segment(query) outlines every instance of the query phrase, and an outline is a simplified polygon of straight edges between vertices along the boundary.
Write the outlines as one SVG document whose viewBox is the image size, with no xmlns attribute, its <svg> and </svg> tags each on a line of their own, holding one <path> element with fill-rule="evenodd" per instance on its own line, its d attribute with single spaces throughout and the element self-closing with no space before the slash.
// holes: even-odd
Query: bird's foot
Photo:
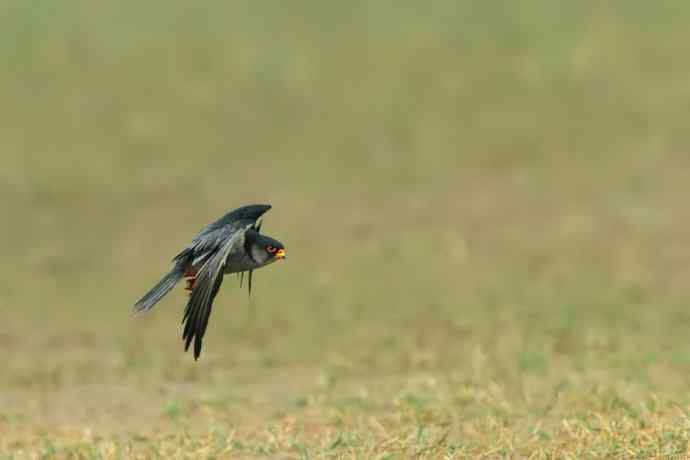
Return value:
<svg viewBox="0 0 690 460">
<path fill-rule="evenodd" d="M 185 271 L 185 276 L 187 284 L 185 288 L 187 295 L 191 295 L 193 289 L 195 285 L 197 272 L 196 268 L 190 265 Z"/>
<path fill-rule="evenodd" d="M 186 279 L 187 286 L 186 284 L 185 289 L 187 295 L 191 295 L 192 292 L 194 288 L 196 280 L 196 277 L 191 277 Z"/>
</svg>

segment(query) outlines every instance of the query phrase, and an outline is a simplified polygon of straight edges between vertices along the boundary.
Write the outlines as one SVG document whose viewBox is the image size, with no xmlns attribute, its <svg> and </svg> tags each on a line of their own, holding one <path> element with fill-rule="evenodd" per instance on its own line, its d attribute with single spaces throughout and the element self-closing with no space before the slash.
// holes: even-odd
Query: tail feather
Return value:
<svg viewBox="0 0 690 460">
<path fill-rule="evenodd" d="M 138 313 L 148 311 L 163 297 L 184 277 L 185 273 L 184 267 L 179 264 L 167 274 L 147 293 L 134 305 L 133 313 Z"/>
</svg>

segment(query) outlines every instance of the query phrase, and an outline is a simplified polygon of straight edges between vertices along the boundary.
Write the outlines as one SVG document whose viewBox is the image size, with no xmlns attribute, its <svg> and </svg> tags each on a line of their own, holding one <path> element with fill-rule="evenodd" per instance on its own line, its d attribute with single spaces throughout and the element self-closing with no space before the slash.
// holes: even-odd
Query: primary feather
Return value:
<svg viewBox="0 0 690 460">
<path fill-rule="evenodd" d="M 236 232 L 220 250 L 216 252 L 197 274 L 196 282 L 185 310 L 183 321 L 184 326 L 183 335 L 185 342 L 185 352 L 194 340 L 194 359 L 198 359 L 201 351 L 203 339 L 211 312 L 213 302 L 223 281 L 223 277 L 229 253 L 243 243 L 244 232 Z"/>
</svg>

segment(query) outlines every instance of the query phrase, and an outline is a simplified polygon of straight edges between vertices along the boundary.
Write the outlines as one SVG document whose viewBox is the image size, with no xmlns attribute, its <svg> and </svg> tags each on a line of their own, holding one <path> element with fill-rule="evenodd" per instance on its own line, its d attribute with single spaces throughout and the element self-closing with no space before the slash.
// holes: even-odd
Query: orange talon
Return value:
<svg viewBox="0 0 690 460">
<path fill-rule="evenodd" d="M 196 279 L 197 271 L 194 267 L 190 265 L 186 270 L 184 275 L 186 279 L 187 284 L 185 288 L 187 295 L 191 295 L 193 289 L 195 285 Z"/>
<path fill-rule="evenodd" d="M 190 296 L 195 285 L 196 279 L 196 277 L 191 277 L 186 280 L 187 284 L 186 288 L 185 286 L 185 290 L 189 296 Z"/>
</svg>

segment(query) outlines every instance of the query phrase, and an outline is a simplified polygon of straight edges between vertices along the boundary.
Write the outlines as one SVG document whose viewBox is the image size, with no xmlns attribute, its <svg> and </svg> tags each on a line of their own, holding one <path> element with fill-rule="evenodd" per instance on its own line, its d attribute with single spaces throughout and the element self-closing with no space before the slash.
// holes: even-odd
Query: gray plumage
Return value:
<svg viewBox="0 0 690 460">
<path fill-rule="evenodd" d="M 191 243 L 173 259 L 174 267 L 158 283 L 135 304 L 134 309 L 135 313 L 148 311 L 183 278 L 188 277 L 190 296 L 183 316 L 185 351 L 194 341 L 194 359 L 198 359 L 201 352 L 202 342 L 208 323 L 213 303 L 222 283 L 224 275 L 228 273 L 238 273 L 243 277 L 245 272 L 249 272 L 249 286 L 250 292 L 253 270 L 285 258 L 285 252 L 282 243 L 259 233 L 261 224 L 256 221 L 270 209 L 271 205 L 247 205 L 228 213 L 203 229 L 193 238 Z"/>
</svg>

